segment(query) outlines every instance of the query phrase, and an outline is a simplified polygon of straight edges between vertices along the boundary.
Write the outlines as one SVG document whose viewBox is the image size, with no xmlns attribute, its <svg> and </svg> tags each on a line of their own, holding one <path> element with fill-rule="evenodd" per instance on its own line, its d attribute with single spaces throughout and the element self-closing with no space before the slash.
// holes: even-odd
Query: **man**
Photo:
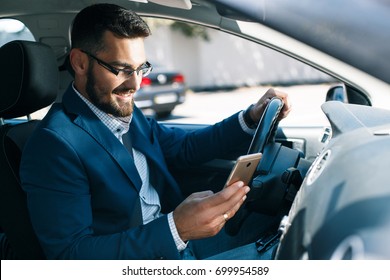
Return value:
<svg viewBox="0 0 390 280">
<path fill-rule="evenodd" d="M 73 23 L 71 35 L 72 47 L 70 54 L 70 63 L 74 72 L 74 80 L 65 93 L 61 104 L 54 104 L 29 141 L 23 154 L 21 166 L 21 178 L 23 187 L 27 194 L 31 221 L 47 258 L 72 259 L 181 259 L 191 244 L 187 242 L 213 236 L 220 232 L 227 220 L 232 217 L 243 203 L 249 190 L 242 182 L 237 182 L 214 194 L 210 191 L 194 193 L 183 201 L 178 185 L 166 167 L 171 164 L 184 166 L 207 161 L 224 154 L 232 147 L 251 140 L 251 130 L 246 126 L 242 111 L 219 123 L 194 133 L 189 133 L 176 129 L 169 129 L 145 117 L 134 104 L 133 98 L 140 86 L 142 78 L 150 72 L 151 66 L 146 60 L 144 40 L 150 33 L 149 28 L 141 18 L 133 12 L 111 4 L 98 4 L 86 8 L 77 15 Z M 280 117 L 285 117 L 290 109 L 286 94 L 269 90 L 247 113 L 246 121 L 258 122 L 268 99 L 276 95 L 284 99 L 285 105 Z"/>
</svg>

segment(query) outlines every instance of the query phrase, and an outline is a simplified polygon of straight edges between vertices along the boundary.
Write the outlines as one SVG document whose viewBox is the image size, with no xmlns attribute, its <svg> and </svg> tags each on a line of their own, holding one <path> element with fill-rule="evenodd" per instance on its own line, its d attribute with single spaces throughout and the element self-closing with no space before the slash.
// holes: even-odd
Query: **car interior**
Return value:
<svg viewBox="0 0 390 280">
<path fill-rule="evenodd" d="M 14 41 L 0 48 L 0 58 L 4 67 L 1 74 L 1 81 L 7 94 L 2 94 L 0 116 L 3 121 L 26 116 L 39 109 L 46 107 L 55 101 L 57 95 L 58 81 L 58 69 L 55 55 L 51 48 L 38 42 Z M 1 151 L 0 158 L 1 164 L 0 175 L 3 181 L 0 189 L 1 209 L 1 228 L 3 232 L 2 240 L 3 250 L 2 254 L 7 258 L 30 259 L 42 259 L 44 256 L 30 222 L 27 207 L 26 196 L 21 188 L 19 176 L 19 166 L 22 152 L 24 145 L 36 126 L 39 120 L 13 123 L 3 123 L 0 128 L 1 134 Z"/>
<path fill-rule="evenodd" d="M 242 222 L 252 213 L 260 213 L 275 220 L 268 229 L 259 233 L 259 240 L 256 245 L 259 253 L 267 253 L 270 259 L 390 259 L 390 245 L 387 241 L 390 228 L 390 191 L 387 186 L 387 170 L 390 163 L 390 134 L 388 106 L 390 99 L 388 83 L 377 79 L 380 75 L 385 76 L 384 72 L 373 71 L 377 78 L 354 68 L 342 61 L 334 61 L 329 54 L 316 52 L 312 46 L 300 45 L 297 40 L 281 34 L 283 27 L 271 20 L 269 26 L 258 25 L 252 21 L 260 22 L 259 17 L 229 1 L 173 1 L 155 0 L 146 4 L 141 1 L 112 1 L 132 9 L 144 16 L 160 17 L 201 24 L 266 46 L 303 61 L 336 78 L 330 86 L 321 109 L 329 122 L 328 126 L 284 126 L 276 121 L 282 105 L 278 99 L 271 101 L 257 129 L 250 147 L 237 147 L 224 157 L 185 169 L 170 167 L 185 196 L 199 190 L 198 186 L 217 191 L 223 186 L 237 158 L 243 150 L 253 153 L 262 152 L 263 157 L 251 181 L 252 189 L 244 206 L 226 225 L 226 229 L 232 236 L 238 231 Z M 27 4 L 21 0 L 15 0 L 0 9 L 25 23 L 37 38 L 37 42 L 15 40 L 0 47 L 1 74 L 0 81 L 2 88 L 0 107 L 0 179 L 0 231 L 1 259 L 45 259 L 29 219 L 25 193 L 21 189 L 18 171 L 23 146 L 39 121 L 30 117 L 32 113 L 62 99 L 61 95 L 72 79 L 67 66 L 67 55 L 69 51 L 68 29 L 74 15 L 85 5 L 84 1 L 72 1 L 67 11 L 68 3 L 57 1 L 58 7 L 41 16 L 39 20 L 35 17 L 41 6 L 31 4 L 29 13 L 18 13 L 17 5 Z M 198 124 L 162 121 L 167 127 L 175 127 L 191 131 L 204 127 L 208 124 Z M 298 49 L 307 56 L 293 53 Z M 285 45 L 278 45 L 276 39 L 280 39 Z M 271 11 L 279 15 L 271 4 Z M 276 30 L 269 29 L 273 24 Z"/>
<path fill-rule="evenodd" d="M 0 47 L 0 57 L 5 66 L 1 78 L 5 89 L 8 94 L 3 96 L 0 118 L 2 119 L 1 132 L 1 141 L 2 145 L 1 156 L 1 177 L 4 181 L 1 190 L 1 230 L 2 258 L 9 259 L 44 259 L 45 257 L 34 233 L 29 219 L 25 194 L 21 188 L 18 172 L 21 155 L 24 145 L 39 121 L 29 117 L 31 113 L 48 106 L 57 100 L 60 73 L 68 70 L 67 61 L 59 67 L 53 49 L 42 43 L 17 40 Z M 253 191 L 253 199 L 248 200 L 248 210 L 241 211 L 227 226 L 227 230 L 233 235 L 237 232 L 242 221 L 259 205 L 263 205 L 260 211 L 268 215 L 275 216 L 275 221 L 272 225 L 272 232 L 279 223 L 280 216 L 285 214 L 302 179 L 295 179 L 299 172 L 306 173 L 310 162 L 303 159 L 303 152 L 304 148 L 299 140 L 288 140 L 275 123 L 278 112 L 281 108 L 281 104 L 277 104 L 274 111 L 265 116 L 252 147 L 250 153 L 257 151 L 266 155 L 261 168 L 257 169 L 258 174 L 262 173 L 270 175 L 272 169 L 276 172 L 289 172 L 284 181 L 280 183 L 282 191 L 276 194 L 271 191 L 275 182 L 274 176 L 257 177 L 257 193 Z M 237 151 L 233 151 L 227 158 L 215 160 L 203 165 L 184 170 L 171 168 L 172 172 L 183 189 L 183 194 L 188 195 L 201 185 L 206 189 L 211 189 L 215 191 L 224 184 L 236 157 L 240 155 L 241 147 L 237 147 Z M 203 127 L 203 125 L 189 125 L 183 128 L 191 130 Z M 291 185 L 289 200 L 284 199 L 284 193 Z M 266 142 L 272 138 L 273 145 L 266 146 Z M 277 157 L 286 159 L 282 161 L 274 161 Z M 28 121 L 17 119 L 21 117 L 26 117 Z M 166 125 L 176 127 L 175 123 Z M 69 73 L 62 73 L 62 78 Z M 276 134 L 278 143 L 274 142 Z M 261 203 L 271 200 L 272 203 Z"/>
</svg>

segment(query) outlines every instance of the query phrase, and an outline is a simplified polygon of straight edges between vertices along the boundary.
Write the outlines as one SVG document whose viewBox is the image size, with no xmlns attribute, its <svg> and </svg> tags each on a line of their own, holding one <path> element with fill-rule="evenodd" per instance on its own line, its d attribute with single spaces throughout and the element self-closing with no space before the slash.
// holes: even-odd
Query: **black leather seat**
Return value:
<svg viewBox="0 0 390 280">
<path fill-rule="evenodd" d="M 24 145 L 39 121 L 35 120 L 16 121 L 10 119 L 26 116 L 53 103 L 57 97 L 59 83 L 58 68 L 56 58 L 52 49 L 48 46 L 37 42 L 19 41 L 14 41 L 4 45 L 0 49 L 0 116 L 1 120 L 0 133 L 0 226 L 1 233 L 0 242 L 2 249 L 2 259 L 45 259 L 44 255 L 31 225 L 27 208 L 26 196 L 21 188 L 19 176 L 19 165 Z"/>
</svg>

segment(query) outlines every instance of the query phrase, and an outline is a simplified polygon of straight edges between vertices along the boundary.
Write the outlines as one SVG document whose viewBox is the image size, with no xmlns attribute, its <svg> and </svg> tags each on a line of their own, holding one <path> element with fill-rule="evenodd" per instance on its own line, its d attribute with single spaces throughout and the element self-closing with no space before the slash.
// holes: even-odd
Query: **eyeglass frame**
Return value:
<svg viewBox="0 0 390 280">
<path fill-rule="evenodd" d="M 147 69 L 149 70 L 145 73 L 147 74 L 142 74 L 142 77 L 147 77 L 145 76 L 149 75 L 153 68 L 151 64 L 147 61 L 135 70 L 133 69 L 119 69 L 100 59 L 88 52 L 83 50 L 81 50 L 82 52 L 86 54 L 90 57 L 98 62 L 98 64 L 105 68 L 105 69 L 109 71 L 116 76 L 118 76 L 120 72 L 122 72 L 128 77 L 130 77 L 135 71 L 138 76 L 141 70 Z"/>
</svg>

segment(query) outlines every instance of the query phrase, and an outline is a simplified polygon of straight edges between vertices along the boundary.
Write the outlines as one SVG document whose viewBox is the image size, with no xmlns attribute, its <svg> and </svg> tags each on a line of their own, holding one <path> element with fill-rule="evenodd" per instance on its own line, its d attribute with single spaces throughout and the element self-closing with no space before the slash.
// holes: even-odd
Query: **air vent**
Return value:
<svg viewBox="0 0 390 280">
<path fill-rule="evenodd" d="M 307 185 L 311 185 L 320 175 L 324 169 L 329 158 L 331 154 L 331 150 L 327 150 L 319 156 L 313 164 L 309 172 L 307 179 Z"/>
</svg>

